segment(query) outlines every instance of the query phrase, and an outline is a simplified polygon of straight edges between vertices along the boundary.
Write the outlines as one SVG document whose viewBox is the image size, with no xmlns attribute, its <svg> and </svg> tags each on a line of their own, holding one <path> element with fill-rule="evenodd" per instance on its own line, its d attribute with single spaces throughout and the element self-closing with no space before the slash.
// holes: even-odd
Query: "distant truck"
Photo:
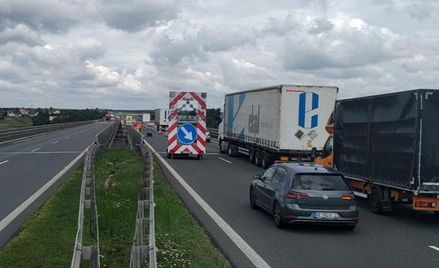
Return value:
<svg viewBox="0 0 439 268">
<path fill-rule="evenodd" d="M 314 146 L 321 151 L 329 135 L 325 130 L 325 123 L 332 111 L 335 104 L 338 88 L 327 86 L 281 85 L 239 92 L 225 95 L 223 121 L 219 126 L 218 131 L 219 135 L 218 139 L 221 152 L 226 152 L 232 156 L 240 154 L 247 155 L 252 163 L 266 168 L 277 160 L 287 161 L 306 160 L 311 161 L 311 150 Z"/>
<path fill-rule="evenodd" d="M 155 117 L 154 121 L 156 125 L 157 129 L 157 131 L 166 131 L 166 130 L 168 127 L 169 123 L 168 119 L 169 111 L 166 109 L 155 109 Z"/>
<path fill-rule="evenodd" d="M 143 123 L 145 124 L 150 122 L 151 120 L 151 115 L 148 113 L 143 113 L 142 116 L 142 123 Z"/>
<path fill-rule="evenodd" d="M 330 135 L 322 152 L 317 154 L 316 163 L 330 167 L 334 167 L 346 177 L 357 195 L 367 198 L 371 211 L 378 214 L 392 209 L 392 204 L 399 202 L 411 203 L 414 210 L 434 211 L 439 217 L 439 137 L 439 90 L 422 89 L 337 101 L 334 114 L 328 120 L 326 129 Z"/>
</svg>

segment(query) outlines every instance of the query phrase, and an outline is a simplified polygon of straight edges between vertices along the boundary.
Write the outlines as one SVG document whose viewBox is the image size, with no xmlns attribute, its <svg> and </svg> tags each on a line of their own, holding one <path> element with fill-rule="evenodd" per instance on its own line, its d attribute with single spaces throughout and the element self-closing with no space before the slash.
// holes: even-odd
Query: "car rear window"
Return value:
<svg viewBox="0 0 439 268">
<path fill-rule="evenodd" d="M 342 176 L 336 175 L 332 175 L 310 174 L 303 174 L 301 175 L 296 175 L 294 179 L 294 183 L 293 188 L 300 190 L 319 190 L 338 191 L 349 190 L 349 187 L 345 181 Z"/>
</svg>

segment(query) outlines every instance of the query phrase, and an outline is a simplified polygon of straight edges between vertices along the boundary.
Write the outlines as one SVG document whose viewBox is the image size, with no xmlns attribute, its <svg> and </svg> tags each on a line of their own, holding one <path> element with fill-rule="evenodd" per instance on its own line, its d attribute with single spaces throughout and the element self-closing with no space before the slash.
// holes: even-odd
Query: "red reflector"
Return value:
<svg viewBox="0 0 439 268">
<path fill-rule="evenodd" d="M 285 198 L 290 199 L 304 199 L 309 197 L 309 195 L 305 193 L 291 190 L 285 195 Z"/>
<path fill-rule="evenodd" d="M 359 217 L 357 216 L 350 218 L 355 221 L 358 221 L 359 219 Z"/>
<path fill-rule="evenodd" d="M 352 193 L 346 193 L 348 194 L 343 194 L 342 197 L 343 200 L 350 200 L 355 199 L 355 195 Z"/>
<path fill-rule="evenodd" d="M 284 216 L 285 218 L 294 219 L 298 217 L 294 215 L 293 215 L 286 215 Z"/>
<path fill-rule="evenodd" d="M 435 207 L 436 204 L 435 203 L 427 202 L 416 202 L 415 205 L 417 207 Z"/>
</svg>

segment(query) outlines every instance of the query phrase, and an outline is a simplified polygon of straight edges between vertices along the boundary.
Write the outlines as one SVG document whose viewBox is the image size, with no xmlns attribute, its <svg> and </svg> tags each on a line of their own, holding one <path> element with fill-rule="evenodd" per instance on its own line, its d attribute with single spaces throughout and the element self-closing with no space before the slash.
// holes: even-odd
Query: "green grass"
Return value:
<svg viewBox="0 0 439 268">
<path fill-rule="evenodd" d="M 52 196 L 45 204 L 42 209 L 29 218 L 23 226 L 21 232 L 4 247 L 0 253 L 0 268 L 49 268 L 70 267 L 76 234 L 77 220 L 82 173 L 82 166 L 71 175 L 71 176 Z"/>
<path fill-rule="evenodd" d="M 33 123 L 32 122 L 31 118 L 27 117 L 4 117 L 4 119 L 2 120 L 0 120 L 0 129 L 13 128 L 19 127 L 23 127 L 32 126 Z"/>
<path fill-rule="evenodd" d="M 158 263 L 158 267 L 168 268 L 175 267 L 212 268 L 216 267 L 227 268 L 231 266 L 225 258 L 211 242 L 204 229 L 201 228 L 188 211 L 173 189 L 165 179 L 159 166 L 156 162 L 154 165 L 154 196 L 156 205 L 155 209 L 156 229 L 156 244 L 159 250 L 157 254 Z"/>
<path fill-rule="evenodd" d="M 131 249 L 135 230 L 135 223 L 136 219 L 138 195 L 141 188 L 142 165 L 141 159 L 135 151 L 121 148 L 123 149 L 110 149 L 100 154 L 98 157 L 95 174 L 96 178 L 96 194 L 99 219 L 100 253 L 103 257 L 101 259 L 101 267 L 129 267 Z"/>
</svg>

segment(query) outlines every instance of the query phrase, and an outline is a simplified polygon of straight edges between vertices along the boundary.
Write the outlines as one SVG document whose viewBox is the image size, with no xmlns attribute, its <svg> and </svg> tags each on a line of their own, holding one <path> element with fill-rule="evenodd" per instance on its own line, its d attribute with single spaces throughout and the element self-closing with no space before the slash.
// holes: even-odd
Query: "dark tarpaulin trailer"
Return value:
<svg viewBox="0 0 439 268">
<path fill-rule="evenodd" d="M 419 89 L 415 90 L 337 101 L 335 110 L 334 157 L 335 168 L 348 176 L 368 181 L 409 190 L 430 193 L 439 192 L 439 90 L 429 89 Z"/>
</svg>

